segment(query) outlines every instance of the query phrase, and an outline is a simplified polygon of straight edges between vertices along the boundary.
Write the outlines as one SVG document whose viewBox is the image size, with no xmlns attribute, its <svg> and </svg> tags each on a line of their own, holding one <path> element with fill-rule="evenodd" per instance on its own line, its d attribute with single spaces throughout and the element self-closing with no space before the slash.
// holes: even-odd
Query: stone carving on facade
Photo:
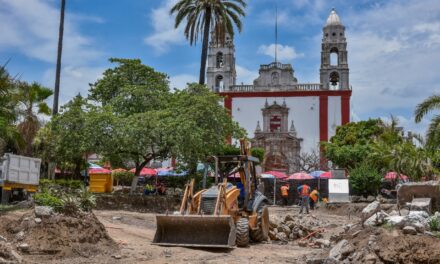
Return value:
<svg viewBox="0 0 440 264">
<path fill-rule="evenodd" d="M 265 156 L 262 164 L 264 171 L 272 170 L 285 172 L 290 174 L 298 171 L 299 167 L 299 157 L 301 149 L 301 143 L 302 139 L 297 137 L 296 130 L 292 119 L 290 127 L 288 122 L 289 110 L 284 101 L 280 106 L 276 101 L 270 106 L 267 101 L 263 109 L 262 107 L 263 120 L 262 129 L 259 121 L 257 124 L 254 137 L 251 141 L 253 147 L 263 148 L 265 151 Z"/>
</svg>

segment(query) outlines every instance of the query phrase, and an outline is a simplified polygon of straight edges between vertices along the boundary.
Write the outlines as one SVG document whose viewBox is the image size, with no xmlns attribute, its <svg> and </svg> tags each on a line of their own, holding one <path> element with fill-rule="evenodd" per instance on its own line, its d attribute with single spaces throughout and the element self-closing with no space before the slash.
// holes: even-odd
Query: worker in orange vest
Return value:
<svg viewBox="0 0 440 264">
<path fill-rule="evenodd" d="M 289 189 L 289 185 L 287 182 L 284 186 L 283 184 L 280 189 L 281 189 L 281 194 L 283 202 L 284 207 L 285 206 L 288 205 L 288 197 Z"/>
<path fill-rule="evenodd" d="M 301 205 L 300 214 L 303 212 L 304 206 L 306 209 L 307 214 L 309 214 L 309 202 L 310 188 L 308 185 L 304 184 L 303 184 L 297 188 L 298 194 L 301 200 Z"/>
<path fill-rule="evenodd" d="M 315 204 L 317 203 L 319 196 L 319 194 L 316 188 L 314 188 L 312 192 L 311 192 L 309 196 L 310 198 L 310 209 L 313 210 L 315 209 Z"/>
</svg>

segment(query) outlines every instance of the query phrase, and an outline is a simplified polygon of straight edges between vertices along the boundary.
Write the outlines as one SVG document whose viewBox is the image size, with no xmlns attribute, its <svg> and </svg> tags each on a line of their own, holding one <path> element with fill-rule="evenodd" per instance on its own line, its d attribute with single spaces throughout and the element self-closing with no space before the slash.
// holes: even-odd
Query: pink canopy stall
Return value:
<svg viewBox="0 0 440 264">
<path fill-rule="evenodd" d="M 155 169 L 149 168 L 143 168 L 140 173 L 139 176 L 153 176 L 157 174 L 157 171 Z M 130 172 L 135 173 L 135 168 L 134 168 L 130 170 Z"/>
<path fill-rule="evenodd" d="M 277 179 L 284 179 L 288 178 L 288 175 L 285 174 L 281 172 L 277 171 L 269 171 L 262 173 L 266 175 L 271 175 L 275 177 Z"/>
<path fill-rule="evenodd" d="M 313 177 L 305 172 L 297 172 L 299 173 L 295 173 L 289 176 L 288 179 L 291 180 L 289 179 L 296 180 L 304 180 L 313 179 Z"/>
</svg>

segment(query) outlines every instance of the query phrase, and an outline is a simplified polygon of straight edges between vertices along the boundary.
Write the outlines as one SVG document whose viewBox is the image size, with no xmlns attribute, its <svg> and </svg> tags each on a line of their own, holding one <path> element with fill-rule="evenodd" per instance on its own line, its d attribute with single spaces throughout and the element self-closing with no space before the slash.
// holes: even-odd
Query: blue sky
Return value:
<svg viewBox="0 0 440 264">
<path fill-rule="evenodd" d="M 384 1 L 362 0 L 254 0 L 248 2 L 243 33 L 235 35 L 238 82 L 251 83 L 258 73 L 259 64 L 269 63 L 273 60 L 270 45 L 274 43 L 275 2 L 279 11 L 279 55 L 281 62 L 293 64 L 298 82 L 319 82 L 321 29 L 332 7 L 335 7 L 347 31 L 350 82 L 353 88 L 352 107 L 352 119 L 357 120 L 372 117 L 387 117 L 391 114 L 397 116 L 405 128 L 421 133 L 425 131 L 427 120 L 416 126 L 412 121 L 412 114 L 416 105 L 429 95 L 440 92 L 440 0 L 388 0 Z M 199 68 L 200 44 L 194 47 L 189 46 L 180 29 L 174 30 L 173 19 L 167 12 L 176 0 L 67 0 L 65 38 L 61 89 L 61 102 L 65 103 L 79 92 L 85 96 L 88 89 L 88 83 L 96 81 L 105 69 L 111 66 L 108 62 L 108 57 L 139 58 L 146 64 L 169 75 L 172 87 L 182 88 L 186 82 L 196 81 Z M 12 59 L 7 66 L 10 72 L 26 80 L 39 82 L 52 89 L 54 81 L 60 0 L 0 0 L 0 64 Z"/>
</svg>

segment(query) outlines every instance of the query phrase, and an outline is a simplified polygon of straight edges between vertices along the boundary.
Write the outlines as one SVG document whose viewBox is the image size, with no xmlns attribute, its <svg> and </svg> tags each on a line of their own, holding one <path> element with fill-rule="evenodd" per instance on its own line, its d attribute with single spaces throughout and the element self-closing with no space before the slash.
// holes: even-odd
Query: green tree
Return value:
<svg viewBox="0 0 440 264">
<path fill-rule="evenodd" d="M 80 172 L 87 167 L 86 158 L 86 154 L 91 152 L 93 146 L 91 142 L 93 136 L 89 133 L 92 128 L 87 127 L 87 119 L 89 106 L 86 99 L 84 99 L 80 94 L 61 107 L 59 114 L 52 119 L 51 126 L 52 131 L 51 131 L 54 142 L 48 146 L 55 146 L 53 157 L 56 157 L 56 160 L 61 169 L 66 169 L 73 170 L 73 172 L 76 177 L 80 177 Z"/>
<path fill-rule="evenodd" d="M 199 80 L 199 84 L 205 84 L 205 75 L 207 56 L 209 37 L 210 33 L 214 28 L 217 41 L 222 43 L 225 42 L 225 35 L 229 34 L 232 38 L 234 34 L 234 24 L 240 33 L 242 29 L 241 17 L 245 16 L 244 8 L 246 7 L 245 1 L 241 0 L 180 0 L 174 5 L 170 11 L 170 15 L 176 13 L 175 25 L 176 29 L 186 18 L 186 23 L 184 32 L 185 36 L 189 41 L 191 45 L 195 44 L 201 36 L 202 40 L 202 49 Z"/>
<path fill-rule="evenodd" d="M 168 77 L 166 74 L 155 71 L 153 68 L 142 64 L 141 60 L 137 59 L 129 59 L 111 58 L 109 62 L 117 64 L 115 68 L 108 69 L 103 73 L 103 77 L 90 86 L 89 99 L 95 102 L 99 103 L 103 106 L 107 105 L 111 107 L 114 114 L 118 116 L 127 116 L 136 113 L 143 113 L 152 110 L 158 110 L 164 108 L 167 104 L 170 94 Z"/>
<path fill-rule="evenodd" d="M 330 160 L 336 165 L 342 168 L 353 168 L 365 160 L 372 151 L 372 144 L 379 136 L 383 134 L 384 130 L 382 123 L 379 119 L 369 119 L 371 120 L 357 122 L 353 122 L 337 128 L 336 134 L 330 140 L 330 142 L 323 142 L 324 152 L 326 158 Z"/>
<path fill-rule="evenodd" d="M 171 142 L 168 138 L 172 132 L 166 122 L 172 116 L 171 112 L 166 110 L 171 96 L 169 89 L 167 75 L 156 71 L 152 68 L 142 64 L 139 59 L 121 59 L 111 58 L 110 62 L 119 64 L 114 68 L 109 69 L 104 72 L 103 77 L 91 86 L 89 98 L 104 107 L 96 107 L 89 115 L 90 128 L 95 140 L 95 149 L 111 159 L 130 161 L 134 162 L 136 167 L 134 181 L 137 181 L 140 172 L 151 160 L 167 158 L 169 154 Z"/>
<path fill-rule="evenodd" d="M 415 122 L 420 123 L 424 117 L 432 111 L 440 109 L 440 95 L 432 95 L 425 100 L 416 107 L 415 114 Z M 431 120 L 426 136 L 427 140 L 427 146 L 437 149 L 440 145 L 440 115 L 435 115 Z"/>
<path fill-rule="evenodd" d="M 367 162 L 363 162 L 356 165 L 357 166 L 350 171 L 350 184 L 355 194 L 360 195 L 364 195 L 365 197 L 369 195 L 377 195 L 378 192 L 381 185 L 382 176 L 379 172 L 375 166 L 373 166 Z"/>
<path fill-rule="evenodd" d="M 17 107 L 17 112 L 20 122 L 17 127 L 26 145 L 19 151 L 22 155 L 33 156 L 32 143 L 37 133 L 41 126 L 41 123 L 37 115 L 45 115 L 49 116 L 51 114 L 51 110 L 45 101 L 53 94 L 52 90 L 44 87 L 37 83 L 28 84 L 27 82 L 17 82 L 17 90 L 14 96 L 18 104 Z"/>
<path fill-rule="evenodd" d="M 208 156 L 220 153 L 224 150 L 224 146 L 227 138 L 242 138 L 246 133 L 241 129 L 237 123 L 233 121 L 225 108 L 221 106 L 220 102 L 221 98 L 209 90 L 206 86 L 193 83 L 188 85 L 186 89 L 174 92 L 170 111 L 173 111 L 174 116 L 172 120 L 174 129 L 172 136 L 175 143 L 172 152 L 179 160 L 191 165 L 191 169 L 195 169 L 197 162 L 203 160 Z"/>
</svg>

